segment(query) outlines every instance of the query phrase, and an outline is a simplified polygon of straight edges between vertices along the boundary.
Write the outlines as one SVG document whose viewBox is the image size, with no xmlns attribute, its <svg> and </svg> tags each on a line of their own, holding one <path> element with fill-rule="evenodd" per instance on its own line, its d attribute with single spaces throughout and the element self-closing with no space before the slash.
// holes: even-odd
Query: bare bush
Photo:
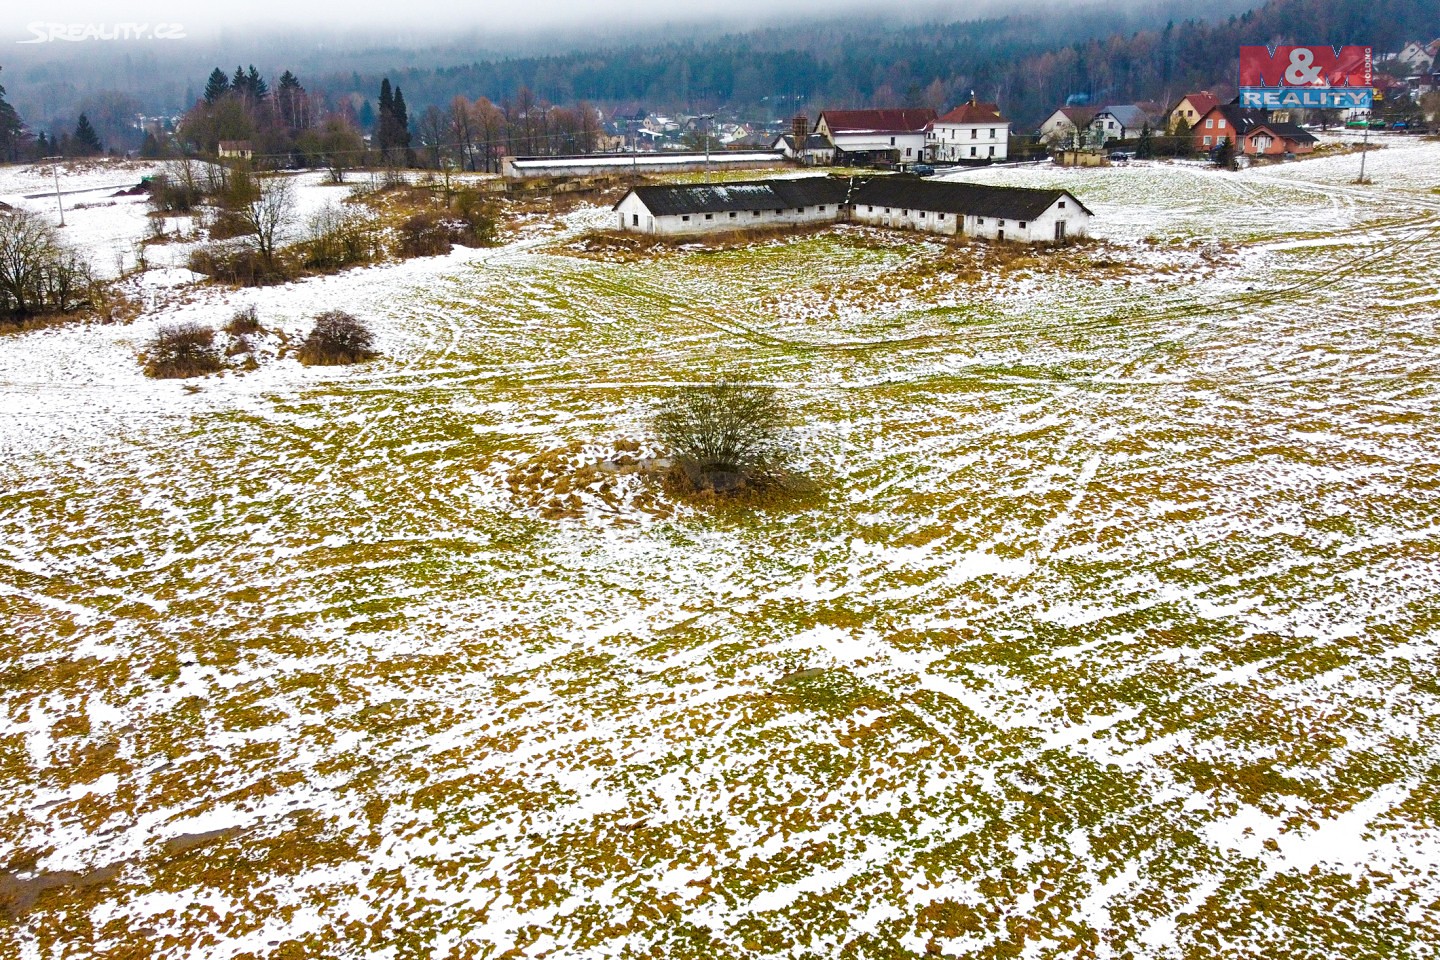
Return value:
<svg viewBox="0 0 1440 960">
<path fill-rule="evenodd" d="M 373 335 L 366 324 L 350 314 L 340 311 L 329 311 L 316 317 L 314 326 L 298 352 L 298 358 L 304 365 L 346 365 L 365 361 L 373 358 L 377 355 L 372 348 L 374 340 Z"/>
<path fill-rule="evenodd" d="M 655 430 L 694 489 L 726 493 L 766 482 L 778 476 L 783 455 L 782 433 L 787 413 L 774 387 L 728 382 L 711 385 L 687 386 L 676 391 L 654 418 Z"/>
<path fill-rule="evenodd" d="M 93 278 L 88 264 L 61 240 L 55 228 L 39 214 L 31 211 L 16 210 L 0 213 L 0 316 L 25 317 L 47 312 L 64 313 L 89 305 L 94 295 Z"/>
<path fill-rule="evenodd" d="M 152 208 L 159 212 L 190 213 L 202 202 L 206 194 L 206 183 L 201 163 L 191 158 L 181 158 L 165 163 L 161 173 L 151 180 L 149 197 Z"/>
<path fill-rule="evenodd" d="M 216 244 L 194 249 L 187 259 L 187 265 L 190 270 L 224 282 L 247 286 L 255 286 L 284 281 L 287 277 L 279 262 L 267 263 L 255 247 L 248 245 L 236 247 L 229 247 Z"/>
<path fill-rule="evenodd" d="M 263 328 L 258 319 L 258 313 L 255 307 L 251 305 L 236 311 L 224 327 L 225 332 L 233 336 L 245 336 L 261 332 Z"/>
<path fill-rule="evenodd" d="M 380 229 L 377 219 L 366 211 L 327 203 L 310 216 L 306 225 L 306 237 L 303 247 L 304 266 L 319 269 L 333 269 L 374 261 L 381 253 Z"/>
<path fill-rule="evenodd" d="M 398 250 L 401 255 L 409 257 L 432 256 L 448 253 L 453 249 L 452 226 L 435 211 L 425 211 L 412 216 L 399 226 Z"/>
<path fill-rule="evenodd" d="M 223 369 L 223 361 L 214 343 L 214 329 L 193 322 L 161 327 L 147 345 L 144 358 L 144 372 L 152 378 L 182 378 L 205 375 Z"/>
</svg>

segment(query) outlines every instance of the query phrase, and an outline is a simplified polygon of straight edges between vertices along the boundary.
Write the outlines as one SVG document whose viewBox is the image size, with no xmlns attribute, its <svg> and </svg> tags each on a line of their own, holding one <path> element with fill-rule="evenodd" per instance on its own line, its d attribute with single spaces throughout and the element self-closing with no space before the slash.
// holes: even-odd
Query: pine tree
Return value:
<svg viewBox="0 0 1440 960">
<path fill-rule="evenodd" d="M 1142 128 L 1136 148 L 1136 157 L 1142 159 L 1152 159 L 1155 153 L 1153 132 L 1149 123 L 1147 121 Z"/>
<path fill-rule="evenodd" d="M 247 86 L 248 80 L 243 68 L 238 65 L 231 81 L 231 90 L 238 95 L 244 96 L 248 93 Z"/>
<path fill-rule="evenodd" d="M 408 158 L 411 145 L 411 136 L 408 125 L 408 111 L 400 88 L 397 84 L 394 90 L 394 98 L 392 108 L 394 145 L 406 152 Z"/>
<path fill-rule="evenodd" d="M 203 96 L 206 104 L 213 105 L 230 91 L 230 81 L 224 72 L 217 67 L 212 72 L 208 78 Z"/>
<path fill-rule="evenodd" d="M 309 127 L 309 120 L 304 88 L 294 74 L 287 69 L 282 74 L 279 80 L 276 96 L 276 101 L 282 121 L 292 133 Z"/>
<path fill-rule="evenodd" d="M 5 99 L 5 88 L 0 84 L 0 159 L 11 161 L 17 160 L 20 143 L 23 137 L 23 124 L 17 111 Z"/>
<path fill-rule="evenodd" d="M 1235 169 L 1235 152 L 1234 147 L 1229 137 L 1224 137 L 1216 149 L 1214 162 L 1220 169 L 1229 170 Z"/>
<path fill-rule="evenodd" d="M 378 127 L 376 133 L 376 144 L 379 150 L 383 153 L 394 145 L 394 102 L 390 82 L 387 77 L 382 79 L 379 99 L 378 118 Z"/>
<path fill-rule="evenodd" d="M 78 155 L 87 156 L 103 153 L 103 147 L 96 132 L 85 114 L 81 112 L 74 134 L 74 149 Z"/>
<path fill-rule="evenodd" d="M 246 79 L 248 95 L 255 101 L 263 101 L 268 97 L 269 91 L 268 85 L 263 79 L 256 68 L 252 63 L 249 67 Z"/>
</svg>

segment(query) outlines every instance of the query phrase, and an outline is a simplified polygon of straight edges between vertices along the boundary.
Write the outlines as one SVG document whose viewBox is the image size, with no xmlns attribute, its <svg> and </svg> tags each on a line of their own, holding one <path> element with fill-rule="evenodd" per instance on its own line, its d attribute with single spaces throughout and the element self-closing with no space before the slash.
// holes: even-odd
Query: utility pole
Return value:
<svg viewBox="0 0 1440 960">
<path fill-rule="evenodd" d="M 58 181 L 58 163 L 61 157 L 51 157 L 47 159 L 51 162 L 56 194 L 57 206 L 59 213 L 59 227 L 66 227 L 64 216 L 63 204 Z"/>
</svg>

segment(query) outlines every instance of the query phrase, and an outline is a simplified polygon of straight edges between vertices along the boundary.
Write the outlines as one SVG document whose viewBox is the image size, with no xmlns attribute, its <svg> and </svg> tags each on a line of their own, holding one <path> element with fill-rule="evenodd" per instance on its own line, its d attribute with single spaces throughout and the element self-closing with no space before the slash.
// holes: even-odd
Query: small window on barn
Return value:
<svg viewBox="0 0 1440 960">
<path fill-rule="evenodd" d="M 978 217 L 976 220 L 977 225 L 982 225 L 985 223 L 985 219 L 982 217 Z"/>
<path fill-rule="evenodd" d="M 639 226 L 639 218 L 638 214 L 632 214 L 632 226 Z"/>
<path fill-rule="evenodd" d="M 825 212 L 826 210 L 826 206 L 824 205 L 819 205 L 817 208 L 818 212 Z"/>
<path fill-rule="evenodd" d="M 874 212 L 874 208 L 873 205 L 867 205 L 867 212 Z"/>
<path fill-rule="evenodd" d="M 946 217 L 946 214 L 940 212 L 937 216 L 938 219 L 943 221 Z"/>
<path fill-rule="evenodd" d="M 691 218 L 689 215 L 682 215 L 682 221 L 685 222 L 689 222 Z"/>
<path fill-rule="evenodd" d="M 737 213 L 735 211 L 731 211 L 728 216 L 733 219 L 737 217 Z"/>
<path fill-rule="evenodd" d="M 1027 228 L 1027 221 L 1019 221 L 1019 228 L 1023 229 Z"/>
<path fill-rule="evenodd" d="M 753 217 L 757 217 L 761 216 L 761 212 L 760 210 L 756 210 L 754 211 L 753 212 Z"/>
<path fill-rule="evenodd" d="M 775 211 L 776 215 L 783 215 L 783 209 L 776 209 Z"/>
<path fill-rule="evenodd" d="M 713 220 L 713 214 L 706 214 L 704 218 L 708 221 Z"/>
<path fill-rule="evenodd" d="M 910 210 L 906 209 L 902 209 L 902 215 L 907 216 L 908 216 Z"/>
<path fill-rule="evenodd" d="M 978 139 L 978 129 L 971 129 L 971 139 Z"/>
<path fill-rule="evenodd" d="M 888 214 L 889 213 L 891 213 L 891 208 L 886 207 L 888 208 L 884 208 L 884 212 Z"/>
<path fill-rule="evenodd" d="M 803 207 L 799 208 L 796 208 L 796 213 L 798 214 L 802 214 L 805 212 Z"/>
<path fill-rule="evenodd" d="M 1057 206 L 1061 209 L 1065 209 L 1067 205 L 1065 200 L 1060 200 Z"/>
</svg>

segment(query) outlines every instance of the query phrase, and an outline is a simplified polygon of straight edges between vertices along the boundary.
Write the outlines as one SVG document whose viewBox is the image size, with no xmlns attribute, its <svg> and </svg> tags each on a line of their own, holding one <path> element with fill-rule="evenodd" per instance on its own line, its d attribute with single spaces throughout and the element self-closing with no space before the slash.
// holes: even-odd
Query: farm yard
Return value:
<svg viewBox="0 0 1440 960">
<path fill-rule="evenodd" d="M 1423 957 L 1440 938 L 1440 147 L 1417 139 L 1369 155 L 1370 186 L 1354 185 L 1358 156 L 1225 173 L 1162 163 L 1085 171 L 1031 168 L 964 174 L 988 182 L 1070 189 L 1095 211 L 1095 243 L 1054 251 L 1010 250 L 851 227 L 718 249 L 683 245 L 634 256 L 594 246 L 609 209 L 587 206 L 505 244 L 254 290 L 195 284 L 177 261 L 128 280 L 144 311 L 130 324 L 72 326 L 0 335 L 0 958 L 591 957 Z M 648 422 L 670 387 L 725 375 L 778 385 L 793 409 L 794 457 L 815 488 L 792 504 L 745 512 L 672 501 L 639 473 L 599 473 L 598 462 L 655 453 Z M 280 340 L 296 341 L 319 311 L 340 308 L 372 321 L 382 358 L 345 370 L 306 368 L 279 352 L 254 370 L 186 382 L 146 380 L 135 357 L 160 322 L 220 323 L 247 305 Z M 117 235 L 124 209 L 74 210 L 70 238 Z"/>
</svg>

